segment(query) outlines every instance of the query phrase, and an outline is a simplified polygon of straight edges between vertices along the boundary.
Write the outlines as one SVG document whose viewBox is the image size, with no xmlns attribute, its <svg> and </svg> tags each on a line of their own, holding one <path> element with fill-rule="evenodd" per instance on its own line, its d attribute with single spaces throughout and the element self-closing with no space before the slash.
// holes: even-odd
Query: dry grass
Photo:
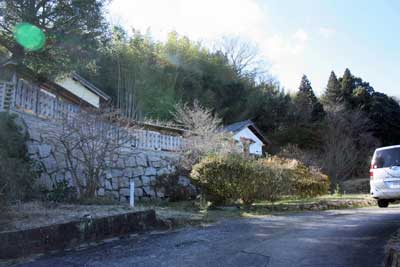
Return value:
<svg viewBox="0 0 400 267">
<path fill-rule="evenodd" d="M 34 201 L 36 202 L 30 202 L 13 205 L 9 207 L 0 218 L 0 231 L 11 231 L 28 229 L 32 228 L 73 221 L 82 219 L 86 216 L 90 216 L 94 218 L 109 216 L 130 212 L 134 210 L 125 205 L 89 205 L 67 204 L 59 204 Z"/>
<path fill-rule="evenodd" d="M 259 205 L 278 204 L 306 204 L 315 203 L 323 201 L 330 201 L 335 202 L 333 201 L 348 200 L 362 200 L 372 198 L 367 194 L 345 194 L 341 195 L 331 194 L 329 195 L 324 195 L 316 197 L 304 198 L 293 198 L 291 197 L 280 200 L 273 203 L 271 202 L 266 201 L 262 201 L 255 203 L 255 205 Z"/>
<path fill-rule="evenodd" d="M 345 195 L 341 196 L 329 195 L 314 198 L 302 199 L 287 199 L 272 203 L 270 202 L 257 202 L 249 209 L 242 207 L 224 207 L 213 209 L 207 209 L 201 208 L 198 201 L 166 202 L 168 201 L 141 201 L 137 203 L 135 208 L 130 208 L 127 204 L 99 205 L 61 204 L 43 202 L 31 202 L 14 205 L 10 207 L 7 211 L 0 216 L 0 232 L 5 231 L 13 231 L 45 226 L 79 220 L 88 216 L 95 218 L 127 213 L 129 212 L 155 209 L 158 218 L 164 220 L 171 219 L 180 224 L 191 224 L 206 223 L 222 219 L 231 218 L 250 217 L 260 215 L 266 215 L 270 214 L 274 211 L 295 211 L 297 206 L 301 205 L 325 203 L 332 203 L 344 201 L 353 201 L 371 199 L 368 195 L 357 194 L 359 195 Z M 293 207 L 288 210 L 287 207 Z"/>
</svg>

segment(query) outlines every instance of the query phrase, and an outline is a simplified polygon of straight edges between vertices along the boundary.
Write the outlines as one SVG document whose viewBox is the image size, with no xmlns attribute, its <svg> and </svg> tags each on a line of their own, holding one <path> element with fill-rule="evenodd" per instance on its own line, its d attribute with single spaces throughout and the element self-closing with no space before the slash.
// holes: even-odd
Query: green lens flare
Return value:
<svg viewBox="0 0 400 267">
<path fill-rule="evenodd" d="M 46 38 L 44 33 L 41 29 L 34 25 L 27 23 L 20 23 L 15 26 L 14 31 L 14 37 L 17 42 L 27 50 L 31 51 L 35 51 L 39 50 L 43 48 L 45 44 Z"/>
</svg>

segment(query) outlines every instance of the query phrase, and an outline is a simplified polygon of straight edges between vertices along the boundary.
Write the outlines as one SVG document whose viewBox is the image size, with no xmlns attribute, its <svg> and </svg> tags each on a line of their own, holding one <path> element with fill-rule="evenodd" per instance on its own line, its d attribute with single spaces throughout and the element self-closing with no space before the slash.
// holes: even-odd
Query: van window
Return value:
<svg viewBox="0 0 400 267">
<path fill-rule="evenodd" d="M 374 163 L 373 164 L 374 168 L 385 168 L 395 166 L 400 166 L 400 147 L 398 148 L 394 148 L 376 151 Z"/>
</svg>

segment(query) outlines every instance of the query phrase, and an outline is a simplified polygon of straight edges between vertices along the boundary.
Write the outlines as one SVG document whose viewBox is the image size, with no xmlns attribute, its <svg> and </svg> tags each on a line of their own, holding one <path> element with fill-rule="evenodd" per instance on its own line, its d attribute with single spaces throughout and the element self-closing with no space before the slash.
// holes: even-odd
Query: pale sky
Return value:
<svg viewBox="0 0 400 267">
<path fill-rule="evenodd" d="M 400 1 L 394 0 L 355 0 L 351 1 L 343 0 L 218 0 L 113 0 L 110 9 L 112 20 L 123 25 L 128 29 L 132 27 L 143 32 L 150 31 L 156 40 L 165 40 L 167 33 L 173 30 L 194 40 L 209 44 L 219 40 L 224 36 L 238 36 L 249 41 L 258 47 L 262 59 L 268 62 L 270 73 L 277 78 L 287 90 L 297 90 L 302 74 L 308 76 L 317 95 L 324 90 L 331 70 L 335 71 L 337 76 L 341 76 L 347 66 L 356 75 L 371 83 L 375 90 L 400 97 L 400 91 L 396 88 L 400 83 L 400 35 L 398 27 L 400 23 Z"/>
</svg>

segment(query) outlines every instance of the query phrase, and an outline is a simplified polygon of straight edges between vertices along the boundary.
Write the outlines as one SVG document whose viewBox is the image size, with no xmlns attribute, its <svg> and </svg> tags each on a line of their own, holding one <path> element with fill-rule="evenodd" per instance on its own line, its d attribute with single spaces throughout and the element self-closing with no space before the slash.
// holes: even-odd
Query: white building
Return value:
<svg viewBox="0 0 400 267">
<path fill-rule="evenodd" d="M 224 127 L 224 131 L 229 132 L 233 134 L 233 138 L 244 148 L 243 144 L 246 142 L 250 143 L 249 150 L 249 154 L 261 156 L 264 152 L 266 147 L 270 144 L 269 140 L 265 138 L 261 132 L 250 119 L 245 121 L 237 122 Z"/>
</svg>

